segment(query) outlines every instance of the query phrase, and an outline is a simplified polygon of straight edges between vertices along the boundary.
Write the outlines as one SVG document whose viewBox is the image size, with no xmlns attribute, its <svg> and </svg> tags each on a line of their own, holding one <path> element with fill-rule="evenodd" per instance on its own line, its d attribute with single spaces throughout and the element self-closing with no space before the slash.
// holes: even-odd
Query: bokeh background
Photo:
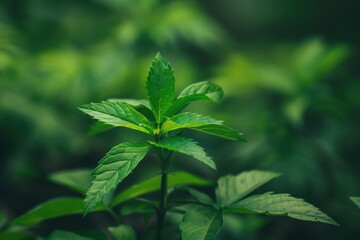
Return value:
<svg viewBox="0 0 360 240">
<path fill-rule="evenodd" d="M 227 124 L 241 130 L 247 137 L 249 143 L 235 143 L 191 132 L 187 135 L 196 139 L 214 157 L 219 169 L 216 173 L 196 165 L 189 159 L 174 161 L 174 166 L 214 180 L 223 175 L 251 169 L 275 170 L 283 173 L 283 177 L 265 186 L 262 191 L 288 192 L 315 205 L 339 222 L 341 228 L 280 218 L 244 215 L 227 217 L 219 239 L 357 239 L 360 235 L 360 210 L 349 200 L 348 196 L 359 196 L 360 150 L 360 32 L 358 27 L 360 2 L 352 0 L 300 0 L 198 0 L 1 0 L 0 6 L 0 207 L 10 220 L 38 204 L 53 197 L 72 194 L 48 181 L 48 175 L 59 170 L 92 167 L 114 144 L 130 139 L 138 139 L 144 136 L 125 129 L 120 129 L 94 136 L 87 136 L 87 131 L 93 121 L 76 109 L 78 105 L 110 98 L 145 98 L 144 82 L 152 59 L 158 50 L 174 67 L 178 93 L 189 83 L 210 79 L 224 88 L 225 98 L 222 104 L 196 103 L 190 109 L 225 120 Z M 149 160 L 133 173 L 127 183 L 136 182 L 137 178 L 159 172 L 153 160 Z M 64 222 L 54 221 L 43 225 L 46 230 L 72 228 Z M 84 221 L 86 227 L 92 223 Z"/>
</svg>

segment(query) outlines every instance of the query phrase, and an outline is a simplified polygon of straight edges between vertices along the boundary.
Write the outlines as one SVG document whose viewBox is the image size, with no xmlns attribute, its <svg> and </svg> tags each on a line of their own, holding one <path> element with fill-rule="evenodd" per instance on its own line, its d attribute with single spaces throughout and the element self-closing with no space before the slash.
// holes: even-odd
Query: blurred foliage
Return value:
<svg viewBox="0 0 360 240">
<path fill-rule="evenodd" d="M 70 193 L 46 181 L 48 174 L 59 170 L 93 166 L 112 145 L 125 139 L 138 139 L 142 137 L 122 130 L 87 138 L 86 132 L 91 122 L 75 108 L 81 104 L 111 98 L 136 98 L 146 96 L 143 89 L 149 64 L 157 51 L 161 51 L 174 67 L 177 78 L 177 91 L 192 82 L 211 79 L 224 88 L 226 99 L 217 108 L 201 103 L 193 106 L 201 111 L 222 118 L 245 133 L 249 142 L 240 146 L 214 138 L 193 134 L 195 139 L 201 139 L 205 148 L 210 150 L 219 167 L 218 176 L 254 168 L 273 170 L 283 172 L 287 181 L 275 182 L 272 187 L 304 198 L 318 206 L 339 222 L 342 228 L 335 228 L 281 220 L 267 222 L 267 218 L 227 216 L 228 227 L 220 235 L 225 239 L 302 239 L 307 238 L 350 239 L 359 234 L 360 215 L 346 197 L 359 195 L 359 155 L 360 89 L 359 52 L 360 34 L 356 31 L 358 2 L 338 1 L 233 0 L 219 1 L 163 0 L 6 0 L 0 2 L 0 148 L 1 152 L 0 185 L 0 215 L 13 219 L 40 202 Z M 129 183 L 135 182 L 139 177 L 154 176 L 159 170 L 153 168 L 152 159 L 130 177 Z M 196 165 L 190 166 L 184 161 L 177 164 L 200 175 L 215 179 L 211 172 L 199 169 Z M 56 222 L 48 222 L 42 235 L 48 235 L 55 229 L 70 227 Z"/>
</svg>

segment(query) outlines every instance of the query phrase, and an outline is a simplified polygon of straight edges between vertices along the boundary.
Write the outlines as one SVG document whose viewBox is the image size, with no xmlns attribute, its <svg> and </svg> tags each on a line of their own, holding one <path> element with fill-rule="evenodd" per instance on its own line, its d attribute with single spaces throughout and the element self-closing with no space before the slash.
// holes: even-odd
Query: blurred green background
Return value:
<svg viewBox="0 0 360 240">
<path fill-rule="evenodd" d="M 138 139 L 144 136 L 125 129 L 120 129 L 90 137 L 85 134 L 93 121 L 77 110 L 77 106 L 110 98 L 145 98 L 144 82 L 152 59 L 158 50 L 173 65 L 179 93 L 189 83 L 210 79 L 224 88 L 225 98 L 222 104 L 196 103 L 189 109 L 213 116 L 244 132 L 249 142 L 240 144 L 189 132 L 215 159 L 219 170 L 215 173 L 187 159 L 175 161 L 172 165 L 211 179 L 227 174 L 252 169 L 276 170 L 283 173 L 283 177 L 266 186 L 265 190 L 273 189 L 277 192 L 288 192 L 315 205 L 339 222 L 341 228 L 297 221 L 291 219 L 244 215 L 227 217 L 219 239 L 357 239 L 360 235 L 360 212 L 347 196 L 359 196 L 360 110 L 360 33 L 358 28 L 360 3 L 353 0 L 336 1 L 284 0 L 201 0 L 197 1 L 177 0 L 1 0 L 0 5 L 0 144 L 1 156 L 0 179 L 0 205 L 10 220 L 46 199 L 72 193 L 49 182 L 47 175 L 60 170 L 95 166 L 97 161 L 115 144 L 128 139 Z M 150 157 L 139 166 L 125 183 L 130 184 L 141 178 L 158 173 L 154 159 Z M 78 217 L 65 222 L 51 221 L 43 225 L 43 229 L 68 229 L 73 221 L 89 227 L 93 222 Z"/>
</svg>

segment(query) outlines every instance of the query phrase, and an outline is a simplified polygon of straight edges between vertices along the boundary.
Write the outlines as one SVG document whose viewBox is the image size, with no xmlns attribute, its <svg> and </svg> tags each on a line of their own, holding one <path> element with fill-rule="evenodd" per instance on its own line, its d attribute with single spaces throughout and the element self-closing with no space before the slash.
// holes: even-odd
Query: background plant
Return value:
<svg viewBox="0 0 360 240">
<path fill-rule="evenodd" d="M 142 136 L 128 131 L 116 130 L 88 139 L 83 134 L 91 121 L 73 112 L 75 107 L 86 102 L 102 100 L 110 96 L 143 97 L 145 93 L 142 87 L 155 49 L 160 49 L 171 61 L 177 72 L 179 90 L 191 82 L 212 79 L 223 87 L 227 96 L 221 106 L 198 103 L 188 108 L 222 119 L 235 128 L 244 129 L 249 140 L 248 144 L 238 144 L 189 131 L 187 136 L 199 140 L 216 160 L 228 155 L 225 165 L 215 173 L 209 169 L 201 168 L 188 161 L 175 161 L 173 165 L 213 180 L 225 174 L 256 168 L 266 169 L 285 173 L 284 180 L 271 182 L 271 189 L 303 197 L 336 218 L 342 224 L 341 228 L 304 224 L 277 218 L 269 222 L 264 218 L 247 215 L 239 217 L 227 214 L 224 219 L 226 239 L 251 238 L 268 239 L 309 238 L 350 239 L 359 234 L 359 216 L 346 196 L 358 195 L 358 133 L 359 111 L 358 56 L 359 36 L 355 30 L 358 17 L 355 1 L 275 1 L 271 2 L 226 0 L 220 5 L 214 1 L 140 1 L 109 1 L 4 0 L 0 4 L 0 137 L 1 147 L 0 190 L 0 206 L 8 219 L 13 219 L 37 204 L 51 198 L 66 195 L 77 196 L 46 181 L 48 173 L 68 169 L 93 167 L 112 143 L 130 139 L 136 141 Z M 287 90 L 301 82 L 297 72 L 324 72 L 323 65 L 329 65 L 325 74 L 315 75 L 301 101 L 293 101 L 299 95 Z M 71 220 L 75 220 L 69 217 L 62 221 L 45 221 L 41 229 L 72 229 Z M 143 161 L 144 168 L 137 172 L 145 178 L 159 172 L 150 161 Z M 301 116 L 301 124 L 294 125 L 285 109 L 291 109 L 292 115 Z M 143 24 L 146 11 L 148 16 L 154 13 L 153 21 Z M 195 33 L 202 33 L 205 28 L 216 38 L 203 34 L 193 37 Z M 156 33 L 149 27 L 160 26 L 155 35 L 160 41 L 148 35 Z M 95 220 L 90 216 L 84 224 L 91 227 Z M 131 184 L 139 180 L 129 176 L 127 181 Z M 342 60 L 335 64 L 326 64 L 337 58 Z M 303 172 L 310 173 L 304 179 Z"/>
</svg>

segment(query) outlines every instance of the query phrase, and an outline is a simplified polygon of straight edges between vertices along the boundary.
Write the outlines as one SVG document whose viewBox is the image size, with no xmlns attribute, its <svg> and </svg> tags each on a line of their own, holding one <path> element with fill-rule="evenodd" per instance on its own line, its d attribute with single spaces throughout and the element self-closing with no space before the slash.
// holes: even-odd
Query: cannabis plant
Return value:
<svg viewBox="0 0 360 240">
<path fill-rule="evenodd" d="M 86 193 L 83 201 L 79 198 L 60 198 L 51 200 L 31 210 L 13 221 L 8 225 L 34 226 L 44 220 L 67 215 L 83 213 L 85 217 L 93 212 L 106 211 L 117 221 L 117 226 L 108 228 L 108 232 L 116 239 L 135 239 L 136 235 L 130 226 L 121 222 L 124 216 L 134 213 L 140 213 L 151 216 L 155 212 L 157 225 L 153 238 L 162 239 L 168 213 L 182 214 L 182 220 L 179 227 L 183 240 L 205 240 L 215 239 L 222 227 L 224 214 L 232 213 L 249 213 L 291 217 L 296 219 L 338 225 L 334 220 L 309 203 L 286 194 L 275 194 L 271 192 L 249 196 L 251 192 L 281 175 L 275 172 L 254 170 L 219 178 L 215 190 L 216 199 L 190 186 L 209 186 L 211 182 L 187 172 L 177 171 L 170 171 L 174 152 L 191 156 L 213 170 L 217 169 L 215 162 L 195 141 L 183 135 L 185 129 L 206 133 L 229 140 L 245 142 L 243 135 L 236 130 L 211 117 L 191 112 L 182 112 L 190 103 L 200 100 L 208 100 L 217 103 L 223 98 L 222 88 L 212 82 L 204 81 L 189 85 L 176 97 L 173 70 L 169 63 L 158 53 L 152 63 L 146 82 L 147 100 L 121 99 L 114 99 L 82 106 L 78 108 L 98 121 L 91 130 L 93 134 L 116 127 L 124 127 L 144 133 L 143 142 L 123 142 L 113 147 L 99 162 L 90 175 L 90 171 L 78 170 L 56 173 L 51 176 L 52 181 L 69 187 L 80 193 Z M 151 151 L 157 156 L 161 174 L 145 180 L 114 195 L 117 187 Z M 83 239 L 80 234 L 55 230 L 48 239 L 70 238 Z M 158 200 L 139 198 L 141 196 L 159 190 Z M 189 194 L 174 194 L 178 191 L 185 191 Z M 121 211 L 114 209 L 121 204 Z M 167 239 L 177 238 L 174 232 L 174 237 L 168 236 Z"/>
</svg>

